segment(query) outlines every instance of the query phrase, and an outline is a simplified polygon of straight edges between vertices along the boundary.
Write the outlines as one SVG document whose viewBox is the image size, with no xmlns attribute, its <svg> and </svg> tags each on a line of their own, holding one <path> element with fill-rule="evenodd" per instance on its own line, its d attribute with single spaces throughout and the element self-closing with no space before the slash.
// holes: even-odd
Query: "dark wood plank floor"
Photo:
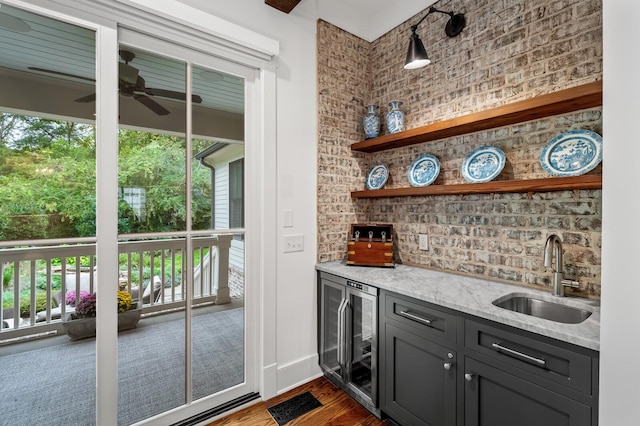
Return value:
<svg viewBox="0 0 640 426">
<path fill-rule="evenodd" d="M 323 377 L 321 377 L 290 391 L 263 402 L 261 402 L 209 424 L 208 426 L 235 425 L 260 426 L 277 426 L 277 422 L 272 418 L 267 409 L 300 394 L 309 391 L 323 406 L 317 408 L 289 422 L 286 426 L 305 425 L 364 426 L 389 426 L 387 422 L 379 420 L 345 393 Z"/>
</svg>

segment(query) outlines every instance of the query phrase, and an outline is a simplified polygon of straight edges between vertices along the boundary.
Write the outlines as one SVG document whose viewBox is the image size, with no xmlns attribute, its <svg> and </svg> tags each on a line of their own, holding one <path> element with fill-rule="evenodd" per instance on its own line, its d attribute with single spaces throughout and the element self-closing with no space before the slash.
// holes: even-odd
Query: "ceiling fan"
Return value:
<svg viewBox="0 0 640 426">
<path fill-rule="evenodd" d="M 120 56 L 124 62 L 119 62 L 119 93 L 124 96 L 132 97 L 158 115 L 167 115 L 171 112 L 165 108 L 150 97 L 155 96 L 185 101 L 186 97 L 185 93 L 170 90 L 146 87 L 145 81 L 139 74 L 139 70 L 128 63 L 135 58 L 135 53 L 125 50 L 119 50 Z M 27 67 L 31 70 L 70 77 L 88 81 L 95 82 L 95 79 L 63 72 L 36 67 Z M 85 103 L 94 102 L 97 94 L 93 93 L 92 94 L 75 99 L 75 102 Z M 203 99 L 199 96 L 194 94 L 192 97 L 192 102 L 197 103 L 201 103 Z"/>
</svg>

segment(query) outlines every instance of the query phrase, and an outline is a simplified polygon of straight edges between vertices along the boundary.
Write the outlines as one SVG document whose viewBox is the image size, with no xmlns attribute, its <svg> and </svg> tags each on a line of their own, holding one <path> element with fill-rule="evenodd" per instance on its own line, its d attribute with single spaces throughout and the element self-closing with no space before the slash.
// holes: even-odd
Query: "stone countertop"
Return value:
<svg viewBox="0 0 640 426">
<path fill-rule="evenodd" d="M 587 348 L 598 351 L 600 346 L 599 338 L 600 330 L 600 301 L 571 297 L 554 297 L 550 293 L 531 288 L 415 267 L 397 264 L 395 268 L 385 268 L 354 266 L 349 266 L 342 262 L 329 262 L 315 265 L 317 270 L 340 276 L 348 279 L 459 311 Z M 511 293 L 524 293 L 534 295 L 538 298 L 593 311 L 588 319 L 578 324 L 564 324 L 510 311 L 493 305 L 492 301 Z"/>
</svg>

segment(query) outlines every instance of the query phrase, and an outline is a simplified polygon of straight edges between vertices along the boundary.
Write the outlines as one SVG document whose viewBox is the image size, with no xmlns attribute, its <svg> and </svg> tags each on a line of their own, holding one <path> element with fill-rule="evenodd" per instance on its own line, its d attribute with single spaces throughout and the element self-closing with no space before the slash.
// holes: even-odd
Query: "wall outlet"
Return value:
<svg viewBox="0 0 640 426">
<path fill-rule="evenodd" d="M 428 240 L 428 235 L 426 234 L 419 234 L 419 249 L 422 250 L 428 250 L 429 241 Z"/>
<path fill-rule="evenodd" d="M 300 252 L 304 250 L 304 236 L 301 234 L 292 234 L 284 236 L 284 253 L 295 252 Z"/>
</svg>

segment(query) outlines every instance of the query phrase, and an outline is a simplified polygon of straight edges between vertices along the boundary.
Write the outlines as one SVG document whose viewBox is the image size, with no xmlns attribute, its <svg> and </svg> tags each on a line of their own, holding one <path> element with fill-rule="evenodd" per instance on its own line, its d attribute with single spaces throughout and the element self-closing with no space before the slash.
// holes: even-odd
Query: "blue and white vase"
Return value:
<svg viewBox="0 0 640 426">
<path fill-rule="evenodd" d="M 390 109 L 386 116 L 386 124 L 389 134 L 392 134 L 400 132 L 404 130 L 404 113 L 398 108 L 402 105 L 402 101 L 391 101 L 389 104 Z"/>
<path fill-rule="evenodd" d="M 380 115 L 375 111 L 379 108 L 376 104 L 366 105 L 367 111 L 363 119 L 363 123 L 365 135 L 367 139 L 378 137 L 380 133 Z"/>
</svg>

